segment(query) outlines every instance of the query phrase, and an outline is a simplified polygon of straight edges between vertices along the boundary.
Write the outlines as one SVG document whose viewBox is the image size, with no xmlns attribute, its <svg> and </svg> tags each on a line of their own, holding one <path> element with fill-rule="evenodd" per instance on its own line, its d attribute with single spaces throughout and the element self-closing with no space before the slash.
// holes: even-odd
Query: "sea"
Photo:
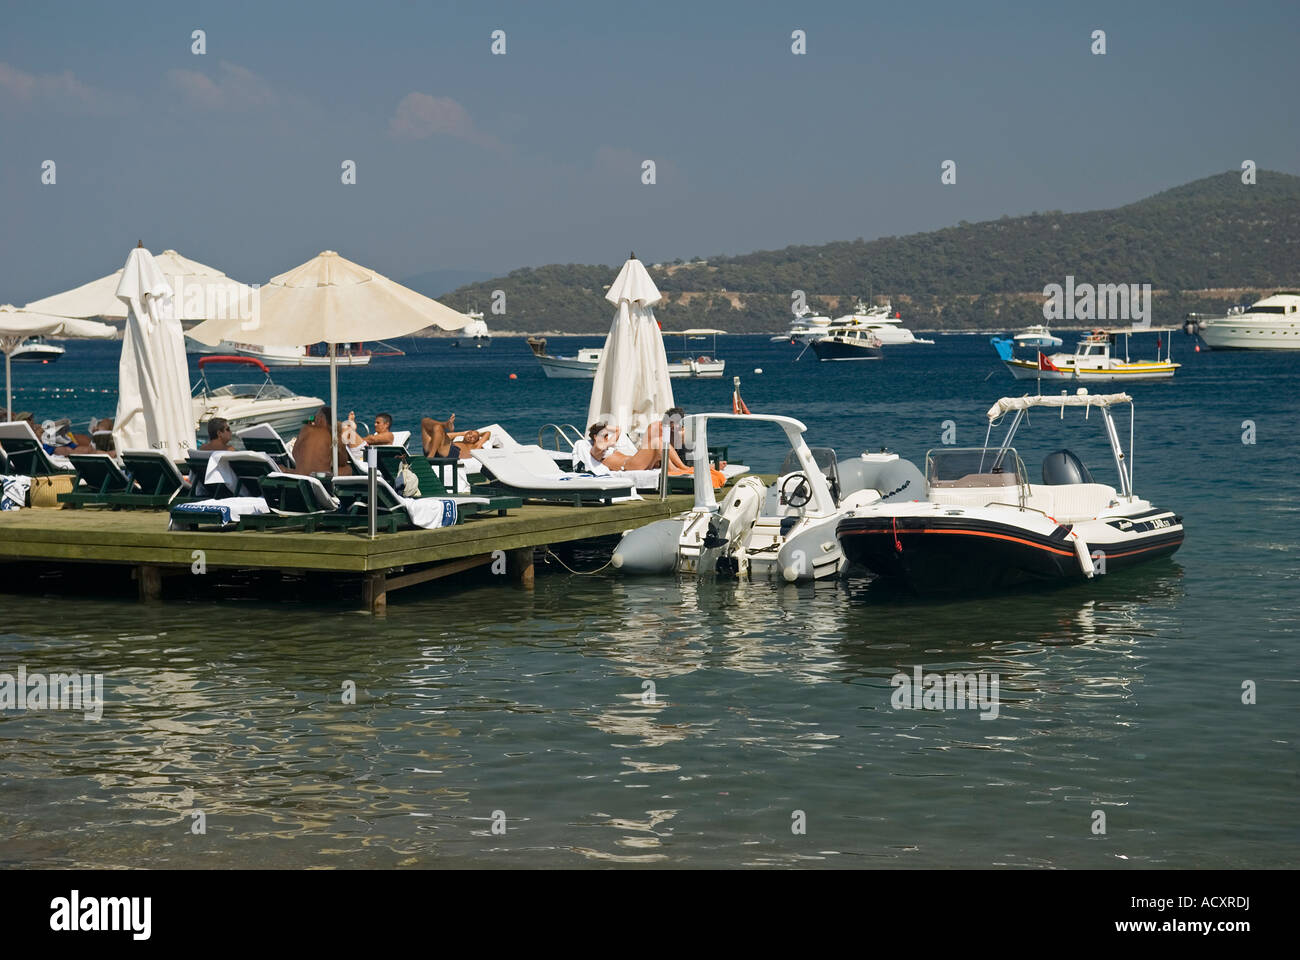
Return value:
<svg viewBox="0 0 1300 960">
<path fill-rule="evenodd" d="M 488 574 L 465 575 L 390 594 L 386 617 L 359 612 L 359 595 L 286 597 L 234 583 L 226 593 L 139 604 L 132 590 L 73 590 L 26 580 L 0 594 L 0 674 L 71 672 L 103 676 L 102 717 L 66 710 L 0 710 L 0 866 L 104 868 L 1115 868 L 1283 868 L 1300 860 L 1300 818 L 1296 818 L 1300 599 L 1300 354 L 1195 352 L 1192 338 L 1166 332 L 1181 368 L 1173 382 L 1125 385 L 1135 401 L 1133 470 L 1138 494 L 1183 515 L 1187 540 L 1176 556 L 1067 587 L 928 601 L 890 591 L 863 574 L 811 585 L 622 576 L 607 566 L 608 542 L 540 566 L 532 592 Z M 886 448 L 921 463 L 929 449 L 983 444 L 990 404 L 1037 388 L 1012 379 L 983 335 L 938 335 L 936 344 L 886 348 L 882 361 L 820 363 L 794 345 L 751 335 L 719 338 L 726 378 L 672 383 L 687 412 L 731 410 L 734 375 L 750 411 L 798 417 L 811 443 L 847 456 Z M 499 337 L 482 350 L 435 338 L 396 341 L 407 355 L 339 371 L 340 412 L 392 412 L 399 430 L 454 413 L 461 428 L 498 423 L 526 443 L 548 422 L 584 426 L 590 383 L 546 379 L 522 338 Z M 114 412 L 118 343 L 72 342 L 56 364 L 14 364 L 15 406 L 79 424 Z M 1032 478 L 1046 453 L 1065 447 L 1079 452 L 1100 482 L 1117 482 L 1099 416 L 1035 414 L 1015 442 Z M 974 673 L 997 683 L 997 711 L 954 702 L 900 706 L 901 678 Z M 709 437 L 757 472 L 774 472 L 786 450 L 771 424 L 727 424 Z M 327 370 L 275 369 L 274 379 L 299 392 L 328 398 Z M 600 345 L 602 337 L 549 338 L 552 354 Z M 1154 334 L 1132 350 L 1155 354 Z"/>
</svg>

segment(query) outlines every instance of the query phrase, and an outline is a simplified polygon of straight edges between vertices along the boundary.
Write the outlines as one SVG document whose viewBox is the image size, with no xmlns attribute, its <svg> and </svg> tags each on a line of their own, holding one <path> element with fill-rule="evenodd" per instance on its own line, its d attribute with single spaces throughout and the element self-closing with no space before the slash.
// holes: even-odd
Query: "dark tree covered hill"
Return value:
<svg viewBox="0 0 1300 960">
<path fill-rule="evenodd" d="M 777 331 L 789 324 L 792 291 L 804 290 L 814 308 L 843 313 L 860 297 L 890 295 L 911 327 L 1003 327 L 1041 317 L 1042 286 L 1073 274 L 1080 283 L 1151 283 L 1156 292 L 1157 320 L 1173 320 L 1188 310 L 1218 310 L 1241 298 L 1241 294 L 1199 294 L 1186 291 L 1259 291 L 1300 286 L 1300 177 L 1260 170 L 1255 185 L 1243 185 L 1238 171 L 1198 180 L 1116 209 L 1068 214 L 1050 211 L 910 235 L 709 258 L 707 264 L 666 264 L 650 271 L 668 301 L 655 310 L 665 328 L 708 325 L 739 332 Z M 505 291 L 506 314 L 486 318 L 494 330 L 554 330 L 593 332 L 607 329 L 612 310 L 602 296 L 617 268 L 570 264 L 516 270 L 507 276 L 461 287 L 441 299 L 457 309 L 489 309 L 493 290 Z"/>
</svg>

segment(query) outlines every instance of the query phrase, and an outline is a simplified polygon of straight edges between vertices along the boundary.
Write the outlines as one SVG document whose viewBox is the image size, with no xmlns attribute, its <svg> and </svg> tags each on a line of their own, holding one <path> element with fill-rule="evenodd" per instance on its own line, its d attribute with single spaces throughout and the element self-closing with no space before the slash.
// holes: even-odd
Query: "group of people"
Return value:
<svg viewBox="0 0 1300 960">
<path fill-rule="evenodd" d="M 0 407 L 0 422 L 26 422 L 47 453 L 64 456 L 71 454 L 99 454 L 112 455 L 114 451 L 112 432 L 114 421 L 110 418 L 92 420 L 90 424 L 90 434 L 71 431 L 69 420 L 37 422 L 30 411 L 10 412 Z"/>
<path fill-rule="evenodd" d="M 374 430 L 363 436 L 358 432 L 355 411 L 338 424 L 338 460 L 330 470 L 333 421 L 332 410 L 324 405 L 301 429 L 292 446 L 295 473 L 306 475 L 325 472 L 346 476 L 353 472 L 347 449 L 358 450 L 370 445 L 390 445 L 394 443 L 393 417 L 384 411 L 374 416 Z M 590 425 L 591 459 L 612 471 L 656 470 L 661 466 L 666 448 L 668 474 L 675 476 L 693 475 L 693 468 L 685 463 L 681 452 L 682 440 L 678 427 L 673 429 L 667 447 L 663 446 L 662 425 L 658 421 L 650 423 L 640 446 L 633 454 L 618 449 L 621 429 L 603 421 Z M 425 416 L 421 422 L 422 448 L 426 457 L 467 459 L 491 441 L 491 430 L 472 430 L 457 433 L 454 414 L 444 421 Z M 208 440 L 199 450 L 233 450 L 231 429 L 227 419 L 216 417 L 207 422 Z M 664 414 L 672 424 L 680 424 L 685 410 L 676 406 Z M 710 467 L 714 486 L 721 486 L 724 480 L 722 472 Z"/>
</svg>

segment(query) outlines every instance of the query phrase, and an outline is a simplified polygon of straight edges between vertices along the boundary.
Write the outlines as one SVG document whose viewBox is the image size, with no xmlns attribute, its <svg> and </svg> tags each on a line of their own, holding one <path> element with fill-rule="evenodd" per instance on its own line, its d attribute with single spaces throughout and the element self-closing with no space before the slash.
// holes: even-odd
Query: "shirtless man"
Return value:
<svg viewBox="0 0 1300 960">
<path fill-rule="evenodd" d="M 199 450 L 210 451 L 218 450 L 227 451 L 236 449 L 231 444 L 233 433 L 226 418 L 214 417 L 208 423 L 207 427 L 209 440 L 198 448 Z"/>
<path fill-rule="evenodd" d="M 297 467 L 291 472 L 301 475 L 309 475 L 313 473 L 331 473 L 344 476 L 351 475 L 351 470 L 347 462 L 345 444 L 340 439 L 338 465 L 335 471 L 330 471 L 331 433 L 332 413 L 329 407 L 321 407 L 311 422 L 304 425 L 294 443 L 293 456 Z"/>
<path fill-rule="evenodd" d="M 465 459 L 472 458 L 474 450 L 486 445 L 490 439 L 490 431 L 469 430 L 454 445 L 451 439 L 457 435 L 454 427 L 455 413 L 445 421 L 439 421 L 426 417 L 421 422 L 423 448 L 426 456 L 431 458 L 435 457 Z"/>
<path fill-rule="evenodd" d="M 358 438 L 359 444 L 378 445 L 393 445 L 395 441 L 392 431 L 392 425 L 393 421 L 391 415 L 387 413 L 376 413 L 374 424 L 374 432 Z M 355 412 L 350 412 L 348 419 L 353 425 L 355 432 Z M 354 446 L 359 445 L 354 443 L 349 445 Z"/>
</svg>

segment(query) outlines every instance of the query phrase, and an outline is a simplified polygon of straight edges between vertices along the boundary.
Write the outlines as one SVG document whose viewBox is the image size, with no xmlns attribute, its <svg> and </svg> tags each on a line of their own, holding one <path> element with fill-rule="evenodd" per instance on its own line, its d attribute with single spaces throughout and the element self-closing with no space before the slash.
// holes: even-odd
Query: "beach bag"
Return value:
<svg viewBox="0 0 1300 960">
<path fill-rule="evenodd" d="M 407 462 L 403 461 L 399 466 L 396 477 L 399 495 L 410 498 L 420 497 L 419 483 L 418 478 Z"/>
</svg>

